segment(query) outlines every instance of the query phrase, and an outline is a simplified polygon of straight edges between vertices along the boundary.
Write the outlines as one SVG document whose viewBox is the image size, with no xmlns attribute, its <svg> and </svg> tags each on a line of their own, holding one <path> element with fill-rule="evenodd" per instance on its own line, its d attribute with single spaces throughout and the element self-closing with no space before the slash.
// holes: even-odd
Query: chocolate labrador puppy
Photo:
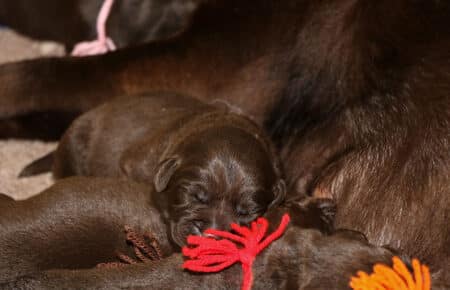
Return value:
<svg viewBox="0 0 450 290">
<path fill-rule="evenodd" d="M 249 119 L 231 112 L 226 108 L 211 106 L 189 97 L 167 93 L 161 93 L 138 98 L 124 98 L 106 104 L 83 115 L 76 120 L 63 137 L 54 156 L 53 171 L 55 177 L 59 178 L 76 175 L 91 176 L 125 177 L 152 185 L 157 193 L 155 201 L 165 220 L 170 222 L 173 239 L 178 245 L 182 245 L 187 234 L 199 234 L 206 228 L 227 228 L 231 221 L 246 223 L 261 215 L 270 207 L 279 204 L 285 197 L 285 187 L 278 160 L 269 140 L 262 131 Z M 30 172 L 42 162 L 47 163 L 48 156 L 24 170 Z"/>
<path fill-rule="evenodd" d="M 159 194 L 146 185 L 114 179 L 78 177 L 73 177 L 60 181 L 40 194 L 25 201 L 15 201 L 4 195 L 0 195 L 0 264 L 0 282 L 12 281 L 16 277 L 50 269 L 80 269 L 91 268 L 99 263 L 115 261 L 117 252 L 133 255 L 133 251 L 125 243 L 124 225 L 138 232 L 150 232 L 159 242 L 162 256 L 167 256 L 180 249 L 171 241 L 185 241 L 186 235 L 191 233 L 190 225 L 184 224 L 185 229 L 175 232 L 170 229 L 170 225 L 166 224 L 154 201 L 155 195 Z M 332 202 L 325 200 L 316 200 L 296 206 L 295 212 L 300 218 L 292 222 L 301 228 L 313 228 L 326 231 L 330 229 L 334 208 Z M 172 271 L 178 272 L 179 264 Z M 81 284 L 72 284 L 72 288 Z"/>
</svg>

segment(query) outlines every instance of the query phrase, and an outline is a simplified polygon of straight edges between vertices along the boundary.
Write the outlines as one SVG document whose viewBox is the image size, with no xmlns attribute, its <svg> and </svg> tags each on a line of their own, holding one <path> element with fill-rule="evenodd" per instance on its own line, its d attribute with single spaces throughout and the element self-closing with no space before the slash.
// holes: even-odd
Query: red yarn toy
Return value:
<svg viewBox="0 0 450 290">
<path fill-rule="evenodd" d="M 252 265 L 257 255 L 272 242 L 280 237 L 284 232 L 290 220 L 289 214 L 284 214 L 278 229 L 268 236 L 262 241 L 268 229 L 268 221 L 264 218 L 259 218 L 255 221 L 251 223 L 251 227 L 240 226 L 233 223 L 231 227 L 238 235 L 228 232 L 211 229 L 206 230 L 205 233 L 219 237 L 224 239 L 218 240 L 209 237 L 195 236 L 189 236 L 187 240 L 189 246 L 182 248 L 183 254 L 192 260 L 186 260 L 182 267 L 192 271 L 209 273 L 214 272 L 218 272 L 238 262 L 242 263 L 243 277 L 242 290 L 247 290 L 251 289 L 253 280 Z M 236 243 L 242 244 L 242 247 L 238 247 Z"/>
</svg>

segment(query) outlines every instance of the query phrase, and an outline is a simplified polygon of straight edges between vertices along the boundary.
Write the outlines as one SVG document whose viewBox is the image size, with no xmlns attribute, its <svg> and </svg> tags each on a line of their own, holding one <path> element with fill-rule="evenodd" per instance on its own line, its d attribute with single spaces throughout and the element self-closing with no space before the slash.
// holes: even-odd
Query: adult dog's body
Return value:
<svg viewBox="0 0 450 290">
<path fill-rule="evenodd" d="M 358 0 L 332 1 L 284 1 L 266 0 L 244 1 L 210 1 L 197 11 L 190 30 L 175 39 L 109 55 L 82 59 L 47 59 L 18 63 L 0 67 L 0 116 L 8 119 L 0 124 L 3 135 L 14 135 L 20 128 L 16 122 L 27 121 L 17 116 L 32 112 L 57 111 L 85 111 L 116 95 L 155 90 L 181 91 L 202 99 L 218 98 L 226 100 L 266 126 L 279 143 L 286 169 L 290 189 L 298 192 L 333 197 L 338 205 L 337 226 L 361 230 L 377 245 L 386 244 L 399 248 L 431 265 L 433 271 L 448 268 L 450 235 L 448 227 L 450 195 L 449 167 L 450 73 L 450 6 L 445 1 L 382 1 L 370 2 Z"/>
</svg>

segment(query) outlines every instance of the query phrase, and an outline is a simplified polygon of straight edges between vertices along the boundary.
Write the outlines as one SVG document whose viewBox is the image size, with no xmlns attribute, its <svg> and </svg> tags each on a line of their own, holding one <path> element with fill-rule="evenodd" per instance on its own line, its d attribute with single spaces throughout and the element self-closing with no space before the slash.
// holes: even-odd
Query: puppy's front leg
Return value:
<svg viewBox="0 0 450 290">
<path fill-rule="evenodd" d="M 261 122 L 265 114 L 274 100 L 274 94 L 282 83 L 281 79 L 271 77 L 270 72 L 275 61 L 273 46 L 274 41 L 266 35 L 271 25 L 265 21 L 257 22 L 250 20 L 255 17 L 255 11 L 261 11 L 261 19 L 266 19 L 264 4 L 261 10 L 254 7 L 255 3 L 249 4 L 242 9 L 236 9 L 234 1 L 224 1 L 220 3 L 207 1 L 195 15 L 190 29 L 176 38 L 135 48 L 131 48 L 104 55 L 82 58 L 52 58 L 24 61 L 0 66 L 0 137 L 9 137 L 7 129 L 13 127 L 20 129 L 23 124 L 20 119 L 8 127 L 1 123 L 13 117 L 39 112 L 83 112 L 101 103 L 123 94 L 128 95 L 154 91 L 180 91 L 204 100 L 222 99 L 239 108 Z"/>
<path fill-rule="evenodd" d="M 202 64 L 201 47 L 196 47 L 192 42 L 181 39 L 175 41 L 153 44 L 138 48 L 124 50 L 105 55 L 82 58 L 49 58 L 23 61 L 0 66 L 0 138 L 25 137 L 49 126 L 48 122 L 57 120 L 56 124 L 61 123 L 60 120 L 66 120 L 69 115 L 69 122 L 77 115 L 117 96 L 137 94 L 146 91 L 182 91 L 188 94 L 202 97 L 206 96 L 207 78 L 208 72 L 201 73 L 202 70 L 213 69 Z M 223 76 L 217 76 L 216 80 L 223 79 Z"/>
</svg>

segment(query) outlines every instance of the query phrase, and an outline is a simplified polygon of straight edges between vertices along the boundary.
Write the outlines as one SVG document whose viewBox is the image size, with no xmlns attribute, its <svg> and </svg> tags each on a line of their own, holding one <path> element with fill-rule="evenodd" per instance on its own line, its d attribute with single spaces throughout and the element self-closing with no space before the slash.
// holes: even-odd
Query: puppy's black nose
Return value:
<svg viewBox="0 0 450 290">
<path fill-rule="evenodd" d="M 219 237 L 213 234 L 205 233 L 201 234 L 205 237 L 210 238 L 219 239 Z"/>
<path fill-rule="evenodd" d="M 203 231 L 207 230 L 208 229 L 212 229 L 222 231 L 227 231 L 229 227 L 224 225 L 226 224 L 224 223 L 216 223 L 217 219 L 214 219 L 214 220 L 206 225 L 205 226 Z M 203 233 L 203 236 L 211 238 L 219 239 L 219 237 L 215 235 L 211 234 L 207 234 Z"/>
<path fill-rule="evenodd" d="M 211 228 L 216 229 L 215 225 L 211 225 L 206 223 L 207 222 L 199 221 L 193 221 L 194 229 L 193 231 L 195 235 L 200 235 L 206 237 L 214 238 L 218 238 L 217 236 L 210 234 L 205 234 L 204 231 Z"/>
<path fill-rule="evenodd" d="M 193 224 L 194 228 L 193 230 L 195 235 L 203 235 L 203 231 L 205 230 L 204 225 L 205 227 L 205 223 L 202 221 L 194 221 Z"/>
</svg>

